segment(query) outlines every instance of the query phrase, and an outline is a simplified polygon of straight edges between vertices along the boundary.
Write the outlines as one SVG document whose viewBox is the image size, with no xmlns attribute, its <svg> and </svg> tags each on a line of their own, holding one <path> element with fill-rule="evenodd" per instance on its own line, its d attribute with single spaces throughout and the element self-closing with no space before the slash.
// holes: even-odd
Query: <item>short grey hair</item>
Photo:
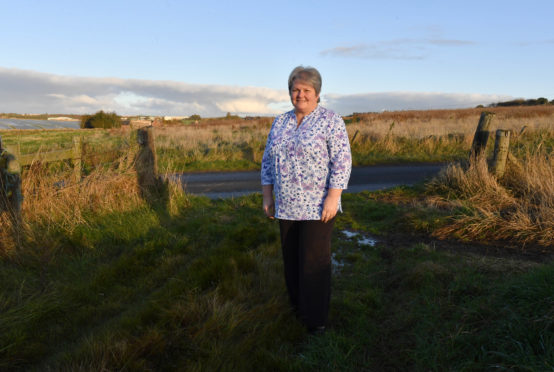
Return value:
<svg viewBox="0 0 554 372">
<path fill-rule="evenodd" d="M 289 77 L 288 81 L 289 95 L 291 93 L 293 85 L 295 81 L 300 81 L 306 83 L 310 85 L 315 89 L 316 95 L 320 94 L 322 83 L 322 79 L 320 74 L 318 70 L 312 67 L 308 66 L 299 66 L 294 68 Z"/>
</svg>

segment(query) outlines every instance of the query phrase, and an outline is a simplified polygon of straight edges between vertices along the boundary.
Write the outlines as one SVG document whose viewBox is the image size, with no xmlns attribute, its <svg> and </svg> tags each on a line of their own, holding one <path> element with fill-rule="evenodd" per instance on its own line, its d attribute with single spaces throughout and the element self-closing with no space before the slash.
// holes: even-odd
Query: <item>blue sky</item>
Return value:
<svg viewBox="0 0 554 372">
<path fill-rule="evenodd" d="M 554 1 L 393 1 L 385 2 L 363 1 L 193 1 L 2 1 L 0 7 L 4 16 L 0 32 L 0 112 L 93 112 L 100 109 L 116 111 L 121 114 L 218 115 L 227 111 L 239 114 L 272 114 L 290 108 L 286 88 L 287 75 L 297 64 L 310 65 L 319 69 L 323 76 L 322 103 L 341 113 L 387 110 L 468 107 L 517 97 L 554 99 L 552 63 L 554 59 Z"/>
</svg>

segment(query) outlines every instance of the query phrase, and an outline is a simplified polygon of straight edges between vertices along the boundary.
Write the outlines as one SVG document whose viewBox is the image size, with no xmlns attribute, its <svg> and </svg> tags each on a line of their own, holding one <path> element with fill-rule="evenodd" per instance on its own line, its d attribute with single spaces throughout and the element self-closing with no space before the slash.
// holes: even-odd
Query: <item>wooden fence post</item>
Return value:
<svg viewBox="0 0 554 372">
<path fill-rule="evenodd" d="M 129 144 L 129 148 L 125 164 L 126 169 L 128 169 L 135 166 L 135 163 L 137 159 L 137 155 L 139 146 L 138 141 L 138 131 L 134 130 L 130 130 L 129 133 L 129 139 L 128 137 Z"/>
<path fill-rule="evenodd" d="M 492 165 L 492 171 L 494 175 L 498 178 L 500 178 L 504 175 L 506 162 L 508 156 L 510 139 L 510 131 L 498 129 L 496 132 L 495 144 L 494 149 L 494 155 Z"/>
<path fill-rule="evenodd" d="M 9 215 L 14 229 L 17 233 L 21 224 L 21 206 L 22 202 L 21 183 L 21 171 L 20 166 L 15 156 L 7 151 L 3 146 L 2 141 L 0 136 L 0 211 L 6 211 Z"/>
<path fill-rule="evenodd" d="M 351 146 L 354 142 L 359 132 L 359 130 L 357 129 L 354 134 L 351 140 L 350 139 L 350 144 Z"/>
<path fill-rule="evenodd" d="M 141 189 L 142 194 L 148 199 L 159 190 L 160 182 L 157 175 L 156 155 L 152 127 L 145 127 L 138 129 L 137 140 L 139 145 L 139 149 L 137 155 L 135 165 L 137 173 L 138 183 Z"/>
<path fill-rule="evenodd" d="M 470 158 L 481 156 L 485 151 L 489 136 L 489 129 L 492 119 L 495 114 L 487 111 L 481 113 L 480 119 L 474 137 L 470 154 Z"/>
<path fill-rule="evenodd" d="M 82 148 L 81 137 L 77 136 L 73 138 L 73 164 L 74 168 L 73 177 L 75 182 L 77 183 L 81 181 L 82 156 Z"/>
</svg>

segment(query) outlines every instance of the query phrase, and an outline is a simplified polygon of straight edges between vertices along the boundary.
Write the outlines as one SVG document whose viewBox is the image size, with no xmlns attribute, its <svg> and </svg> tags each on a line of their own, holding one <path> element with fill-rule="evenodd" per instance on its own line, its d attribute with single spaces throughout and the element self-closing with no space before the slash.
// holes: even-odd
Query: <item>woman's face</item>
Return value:
<svg viewBox="0 0 554 372">
<path fill-rule="evenodd" d="M 299 81 L 294 81 L 291 91 L 291 101 L 297 112 L 303 113 L 307 114 L 311 112 L 317 107 L 319 97 L 312 85 Z"/>
</svg>

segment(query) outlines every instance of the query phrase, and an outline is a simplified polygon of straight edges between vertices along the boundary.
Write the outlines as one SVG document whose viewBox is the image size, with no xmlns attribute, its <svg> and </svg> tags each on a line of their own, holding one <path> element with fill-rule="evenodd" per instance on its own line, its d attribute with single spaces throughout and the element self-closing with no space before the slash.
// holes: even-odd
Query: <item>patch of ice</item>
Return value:
<svg viewBox="0 0 554 372">
<path fill-rule="evenodd" d="M 371 237 L 365 236 L 359 232 L 355 232 L 347 230 L 341 230 L 341 233 L 348 239 L 353 239 L 358 244 L 353 250 L 360 250 L 362 246 L 368 246 L 373 247 L 377 244 L 377 240 Z M 331 256 L 332 267 L 333 273 L 340 273 L 341 269 L 345 266 L 346 262 L 339 258 L 337 256 L 334 252 Z"/>
<path fill-rule="evenodd" d="M 344 262 L 336 258 L 336 254 L 334 253 L 332 253 L 331 258 L 333 275 L 339 273 L 344 266 L 345 264 Z"/>
<path fill-rule="evenodd" d="M 342 230 L 342 232 L 347 238 L 351 238 L 355 237 L 359 235 L 357 232 L 353 232 L 346 230 Z"/>
<path fill-rule="evenodd" d="M 340 261 L 337 259 L 335 254 L 333 252 L 331 259 L 333 268 L 334 267 L 342 267 L 344 266 L 344 262 Z"/>
<path fill-rule="evenodd" d="M 355 238 L 360 245 L 370 246 L 373 247 L 376 245 L 377 241 L 376 239 L 369 237 L 364 236 L 357 232 L 354 232 L 346 230 L 341 230 L 342 234 L 346 236 L 346 238 L 350 239 Z"/>
<path fill-rule="evenodd" d="M 364 245 L 373 247 L 375 246 L 377 242 L 376 240 L 372 238 L 365 237 L 357 241 L 360 245 Z"/>
</svg>

